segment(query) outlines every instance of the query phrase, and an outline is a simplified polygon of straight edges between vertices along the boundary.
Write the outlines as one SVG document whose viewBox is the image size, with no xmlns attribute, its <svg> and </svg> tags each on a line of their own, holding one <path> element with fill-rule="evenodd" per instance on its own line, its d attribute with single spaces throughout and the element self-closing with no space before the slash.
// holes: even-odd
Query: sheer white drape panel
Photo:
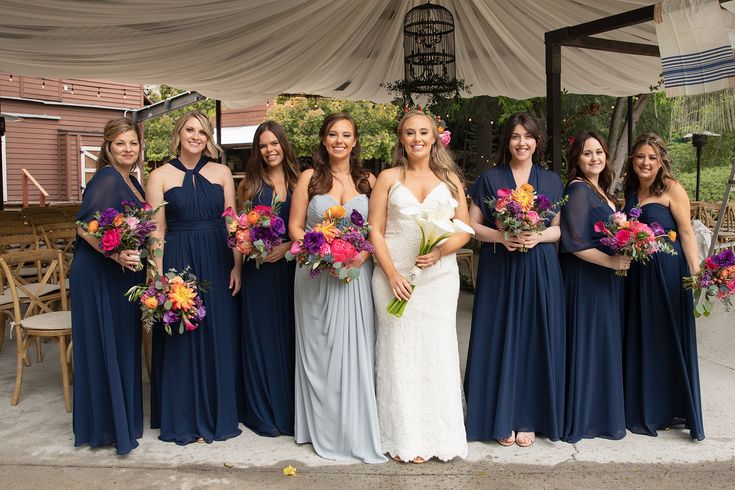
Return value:
<svg viewBox="0 0 735 490">
<path fill-rule="evenodd" d="M 229 106 L 257 104 L 278 93 L 310 93 L 343 98 L 385 101 L 391 98 L 378 84 L 403 78 L 403 19 L 407 11 L 424 0 L 155 0 L 85 1 L 77 0 L 0 0 L 0 69 L 13 73 L 53 77 L 99 78 L 131 82 L 166 83 L 227 101 Z M 472 85 L 472 95 L 503 95 L 519 98 L 545 95 L 544 32 L 624 12 L 652 2 L 639 0 L 432 0 L 454 13 L 458 76 Z M 662 66 L 657 58 L 563 48 L 562 84 L 569 92 L 625 95 L 643 92 L 656 83 Z M 657 43 L 653 23 L 646 23 L 600 37 L 653 44 Z"/>
</svg>

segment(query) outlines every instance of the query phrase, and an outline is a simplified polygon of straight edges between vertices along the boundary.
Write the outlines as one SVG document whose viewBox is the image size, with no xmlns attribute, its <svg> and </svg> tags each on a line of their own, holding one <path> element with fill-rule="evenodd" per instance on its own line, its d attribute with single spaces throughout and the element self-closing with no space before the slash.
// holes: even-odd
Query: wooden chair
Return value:
<svg viewBox="0 0 735 490">
<path fill-rule="evenodd" d="M 475 253 L 473 250 L 466 248 L 460 248 L 456 253 L 457 260 L 459 264 L 463 263 L 467 265 L 468 269 L 469 275 L 473 289 L 474 291 L 476 283 L 475 260 Z"/>
<path fill-rule="evenodd" d="M 11 401 L 12 406 L 17 405 L 20 397 L 24 370 L 30 347 L 33 339 L 47 338 L 58 340 L 61 373 L 66 413 L 71 413 L 71 400 L 70 387 L 72 375 L 68 340 L 72 333 L 71 315 L 68 305 L 65 281 L 66 275 L 62 253 L 58 250 L 37 250 L 25 252 L 15 252 L 0 256 L 0 266 L 12 296 L 14 321 L 17 346 L 17 365 L 15 389 Z M 26 284 L 19 282 L 13 271 L 23 264 L 41 262 L 45 265 L 45 273 L 38 284 Z M 47 291 L 54 278 L 58 278 L 58 284 L 52 285 L 59 289 L 59 294 L 48 294 Z M 27 304 L 24 312 L 20 309 L 23 301 Z M 59 304 L 60 310 L 54 309 Z"/>
<path fill-rule="evenodd" d="M 68 227 L 61 227 L 57 229 L 44 225 L 39 226 L 39 235 L 42 241 L 48 249 L 57 249 L 61 251 L 65 262 L 65 271 L 70 271 L 71 262 L 73 257 L 73 250 L 77 235 L 76 226 Z"/>
</svg>

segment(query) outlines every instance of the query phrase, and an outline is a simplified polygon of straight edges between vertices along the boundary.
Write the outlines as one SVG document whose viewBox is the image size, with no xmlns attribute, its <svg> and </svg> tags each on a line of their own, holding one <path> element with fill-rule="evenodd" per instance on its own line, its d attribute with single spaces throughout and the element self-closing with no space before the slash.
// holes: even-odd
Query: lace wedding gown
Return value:
<svg viewBox="0 0 735 490">
<path fill-rule="evenodd" d="M 461 400 L 460 371 L 456 330 L 456 314 L 459 289 L 459 276 L 455 254 L 444 256 L 435 266 L 425 269 L 416 281 L 416 287 L 401 319 L 388 314 L 385 308 L 394 297 L 387 279 L 380 266 L 375 268 L 372 282 L 377 324 L 376 365 L 376 390 L 382 450 L 405 461 L 420 457 L 424 459 L 435 457 L 447 461 L 457 456 L 466 457 L 467 447 Z M 401 182 L 396 182 L 389 191 L 385 237 L 390 255 L 398 271 L 407 278 L 419 251 L 421 235 L 414 219 L 401 213 L 401 209 L 425 205 L 430 199 L 448 200 L 452 195 L 444 183 L 438 184 L 421 204 Z"/>
</svg>

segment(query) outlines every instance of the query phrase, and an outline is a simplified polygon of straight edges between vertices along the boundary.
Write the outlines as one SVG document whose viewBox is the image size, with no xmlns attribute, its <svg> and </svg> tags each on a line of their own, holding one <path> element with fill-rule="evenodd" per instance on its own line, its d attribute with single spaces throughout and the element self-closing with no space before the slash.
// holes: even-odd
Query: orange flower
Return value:
<svg viewBox="0 0 735 490">
<path fill-rule="evenodd" d="M 522 184 L 519 188 L 512 191 L 513 200 L 515 200 L 521 207 L 523 211 L 527 211 L 531 209 L 534 203 L 534 199 L 533 186 L 529 184 Z"/>
<path fill-rule="evenodd" d="M 169 299 L 175 309 L 180 309 L 186 311 L 190 310 L 193 306 L 196 295 L 195 291 L 182 283 L 176 283 L 171 286 L 169 293 Z"/>
<path fill-rule="evenodd" d="M 676 241 L 677 235 L 678 234 L 674 231 L 672 230 L 668 232 L 668 236 L 671 241 Z"/>
<path fill-rule="evenodd" d="M 116 227 L 120 227 L 124 221 L 125 219 L 123 214 L 121 213 L 115 217 L 113 221 L 113 225 Z"/>
<path fill-rule="evenodd" d="M 346 216 L 346 211 L 344 207 L 339 205 L 334 205 L 326 210 L 324 217 L 326 219 L 340 219 Z"/>
<path fill-rule="evenodd" d="M 89 233 L 93 233 L 97 232 L 99 228 L 99 224 L 97 220 L 93 220 L 88 223 L 87 230 Z"/>
<path fill-rule="evenodd" d="M 330 244 L 339 233 L 338 229 L 333 222 L 329 221 L 324 221 L 316 225 L 313 229 L 315 231 L 321 232 L 324 236 L 327 242 Z"/>
<path fill-rule="evenodd" d="M 247 216 L 248 221 L 250 224 L 254 224 L 258 221 L 260 217 L 259 213 L 253 210 L 248 213 Z"/>
<path fill-rule="evenodd" d="M 158 304 L 156 297 L 152 296 L 151 296 L 144 299 L 143 303 L 147 308 L 152 309 L 153 309 L 157 308 Z"/>
</svg>

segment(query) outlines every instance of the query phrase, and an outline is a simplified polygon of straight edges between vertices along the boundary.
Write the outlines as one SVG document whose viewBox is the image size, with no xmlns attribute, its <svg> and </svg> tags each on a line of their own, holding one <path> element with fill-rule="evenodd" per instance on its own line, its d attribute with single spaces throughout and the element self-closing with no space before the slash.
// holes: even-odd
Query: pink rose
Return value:
<svg viewBox="0 0 735 490">
<path fill-rule="evenodd" d="M 496 193 L 496 197 L 500 199 L 511 195 L 512 192 L 511 189 L 503 188 L 502 189 L 498 189 Z"/>
<path fill-rule="evenodd" d="M 152 211 L 153 208 L 152 207 L 148 202 L 144 202 L 143 205 L 143 210 L 146 211 Z"/>
<path fill-rule="evenodd" d="M 140 221 L 139 219 L 133 216 L 131 216 L 127 218 L 126 217 L 125 222 L 126 224 L 129 229 L 135 231 Z"/>
<path fill-rule="evenodd" d="M 634 233 L 628 230 L 624 229 L 618 231 L 615 237 L 618 245 L 621 248 L 625 246 L 634 237 Z"/>
<path fill-rule="evenodd" d="M 322 244 L 319 250 L 319 255 L 321 256 L 325 256 L 329 254 L 331 252 L 329 244 L 326 242 Z"/>
<path fill-rule="evenodd" d="M 627 222 L 627 218 L 625 214 L 620 212 L 615 212 L 612 217 L 615 224 L 620 227 L 621 226 L 625 223 Z"/>
<path fill-rule="evenodd" d="M 108 252 L 109 252 L 117 248 L 120 244 L 121 238 L 121 234 L 119 228 L 114 228 L 105 232 L 102 238 L 101 242 L 102 250 Z"/>
<path fill-rule="evenodd" d="M 337 238 L 331 243 L 330 247 L 331 253 L 333 257 L 335 262 L 339 262 L 343 263 L 348 261 L 354 258 L 357 254 L 355 247 L 351 243 L 341 239 Z"/>
<path fill-rule="evenodd" d="M 293 241 L 290 249 L 290 253 L 294 255 L 296 255 L 300 254 L 303 250 L 303 245 L 301 241 Z"/>
<path fill-rule="evenodd" d="M 440 137 L 441 141 L 444 146 L 448 146 L 451 140 L 451 132 L 447 130 L 445 130 L 441 133 Z"/>
<path fill-rule="evenodd" d="M 499 212 L 506 208 L 508 200 L 506 199 L 498 199 L 495 206 L 495 210 Z"/>
<path fill-rule="evenodd" d="M 645 224 L 641 222 L 635 221 L 630 221 L 629 224 L 628 230 L 635 234 L 644 233 L 648 236 L 644 239 L 648 242 L 655 241 L 655 236 L 653 232 L 650 227 Z"/>
<path fill-rule="evenodd" d="M 526 215 L 533 225 L 537 224 L 540 220 L 539 216 L 537 212 L 531 210 L 526 213 Z"/>
</svg>

